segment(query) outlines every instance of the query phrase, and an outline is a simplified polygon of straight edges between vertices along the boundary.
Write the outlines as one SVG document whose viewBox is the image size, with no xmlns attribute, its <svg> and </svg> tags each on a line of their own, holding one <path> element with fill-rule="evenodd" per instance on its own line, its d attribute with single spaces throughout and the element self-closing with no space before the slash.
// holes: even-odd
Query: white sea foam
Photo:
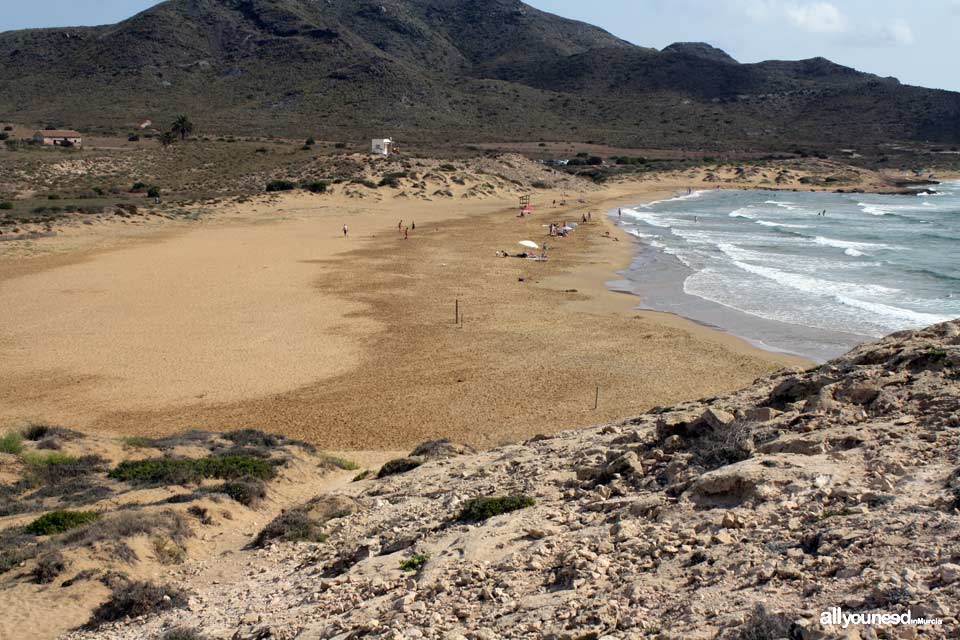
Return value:
<svg viewBox="0 0 960 640">
<path fill-rule="evenodd" d="M 861 300 L 850 296 L 838 295 L 837 299 L 844 304 L 872 313 L 900 325 L 905 322 L 914 327 L 919 327 L 951 320 L 952 316 L 924 313 L 880 303 Z"/>
<path fill-rule="evenodd" d="M 844 249 L 866 250 L 875 249 L 891 249 L 889 245 L 883 244 L 860 242 L 846 241 L 820 236 L 816 236 L 813 241 L 818 245 Z"/>
<path fill-rule="evenodd" d="M 791 224 L 774 222 L 763 220 L 756 220 L 756 224 L 758 224 L 769 227 L 793 228 L 798 229 L 810 228 L 810 225 Z"/>
<path fill-rule="evenodd" d="M 649 208 L 662 203 L 681 201 L 699 198 L 707 191 L 704 190 L 697 190 L 690 193 L 667 199 L 653 201 L 639 205 L 643 208 Z"/>
<path fill-rule="evenodd" d="M 671 224 L 655 214 L 648 212 L 625 208 L 621 211 L 627 215 L 649 225 L 664 228 L 669 228 Z"/>
<path fill-rule="evenodd" d="M 848 248 L 843 251 L 846 255 L 854 257 L 859 257 L 865 254 L 860 251 L 853 248 Z"/>
<path fill-rule="evenodd" d="M 745 207 L 743 208 L 737 209 L 729 213 L 728 216 L 734 218 L 742 218 L 752 220 L 756 219 L 754 215 L 750 213 L 752 207 Z"/>
</svg>

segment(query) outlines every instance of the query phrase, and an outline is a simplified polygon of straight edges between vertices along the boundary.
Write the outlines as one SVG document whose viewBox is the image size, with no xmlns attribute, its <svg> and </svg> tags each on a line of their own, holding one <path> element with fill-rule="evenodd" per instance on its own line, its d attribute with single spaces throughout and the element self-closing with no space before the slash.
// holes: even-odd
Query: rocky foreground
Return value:
<svg viewBox="0 0 960 640">
<path fill-rule="evenodd" d="M 191 594 L 182 607 L 68 636 L 74 638 L 204 637 L 209 638 L 744 638 L 958 638 L 960 598 L 960 325 L 960 321 L 893 335 L 808 372 L 780 371 L 734 394 L 657 410 L 625 422 L 540 438 L 476 454 L 444 443 L 433 443 L 381 472 L 287 512 L 260 534 L 261 549 L 237 551 L 244 578 L 221 583 L 183 581 Z M 904 613 L 943 620 L 940 626 L 822 626 L 821 613 L 835 607 L 847 613 Z M 291 526 L 322 529 L 314 542 L 286 542 Z M 199 577 L 224 559 L 212 559 L 189 567 Z M 511 497 L 478 504 L 476 497 Z"/>
</svg>

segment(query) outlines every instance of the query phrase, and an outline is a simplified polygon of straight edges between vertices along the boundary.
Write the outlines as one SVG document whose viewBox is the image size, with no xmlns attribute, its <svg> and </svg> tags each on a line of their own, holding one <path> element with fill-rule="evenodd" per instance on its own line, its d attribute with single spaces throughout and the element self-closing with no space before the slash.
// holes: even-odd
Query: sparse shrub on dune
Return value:
<svg viewBox="0 0 960 640">
<path fill-rule="evenodd" d="M 0 438 L 0 452 L 15 455 L 17 455 L 21 453 L 23 449 L 23 439 L 20 433 L 10 432 Z"/>
<path fill-rule="evenodd" d="M 105 460 L 99 456 L 93 455 L 77 457 L 64 454 L 57 451 L 51 451 L 47 453 L 33 452 L 26 453 L 21 457 L 27 468 L 27 476 L 32 482 L 45 485 L 57 485 L 83 477 L 101 471 L 105 468 Z"/>
<path fill-rule="evenodd" d="M 110 478 L 141 485 L 176 485 L 195 484 L 204 479 L 234 479 L 248 477 L 263 479 L 271 479 L 277 474 L 275 465 L 260 458 L 245 456 L 224 456 L 201 458 L 159 458 L 122 462 L 107 474 Z"/>
<path fill-rule="evenodd" d="M 58 534 L 84 525 L 99 519 L 102 514 L 92 511 L 80 511 L 58 510 L 43 515 L 24 527 L 26 532 L 38 536 L 44 536 Z"/>
<path fill-rule="evenodd" d="M 416 468 L 423 464 L 423 460 L 415 458 L 408 457 L 404 458 L 400 458 L 389 461 L 383 465 L 377 475 L 378 479 L 406 472 Z"/>
<path fill-rule="evenodd" d="M 122 620 L 127 618 L 143 616 L 176 608 L 184 608 L 187 604 L 188 592 L 169 585 L 158 585 L 147 582 L 132 582 L 115 588 L 109 599 L 94 610 L 90 620 L 84 627 L 93 631 L 106 623 Z"/>
<path fill-rule="evenodd" d="M 321 466 L 327 466 L 337 468 L 343 470 L 356 470 L 360 468 L 357 463 L 345 458 L 326 454 L 322 454 Z"/>
<path fill-rule="evenodd" d="M 211 488 L 211 491 L 226 494 L 232 499 L 241 504 L 249 507 L 255 506 L 267 496 L 267 488 L 265 483 L 261 480 L 257 478 L 242 478 L 237 480 L 225 482 L 224 484 Z"/>
<path fill-rule="evenodd" d="M 295 508 L 282 513 L 262 529 L 250 545 L 254 547 L 262 547 L 272 541 L 307 541 L 322 542 L 326 540 L 326 536 L 322 531 L 317 522 L 312 519 L 305 508 Z"/>
<path fill-rule="evenodd" d="M 39 584 L 46 584 L 50 583 L 65 571 L 69 563 L 63 555 L 58 550 L 54 550 L 40 556 L 32 573 L 35 582 Z"/>
</svg>

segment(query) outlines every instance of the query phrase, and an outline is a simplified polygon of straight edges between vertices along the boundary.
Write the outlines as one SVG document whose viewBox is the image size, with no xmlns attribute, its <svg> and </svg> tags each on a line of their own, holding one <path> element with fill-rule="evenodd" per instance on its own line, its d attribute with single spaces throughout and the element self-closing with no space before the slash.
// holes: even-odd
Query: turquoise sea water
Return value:
<svg viewBox="0 0 960 640">
<path fill-rule="evenodd" d="M 612 211 L 612 216 L 639 240 L 639 254 L 616 287 L 638 294 L 645 308 L 669 311 L 719 327 L 770 348 L 795 352 L 821 361 L 840 354 L 858 343 L 902 329 L 919 327 L 960 316 L 960 182 L 942 183 L 917 196 L 758 191 L 697 191 L 670 199 Z"/>
</svg>

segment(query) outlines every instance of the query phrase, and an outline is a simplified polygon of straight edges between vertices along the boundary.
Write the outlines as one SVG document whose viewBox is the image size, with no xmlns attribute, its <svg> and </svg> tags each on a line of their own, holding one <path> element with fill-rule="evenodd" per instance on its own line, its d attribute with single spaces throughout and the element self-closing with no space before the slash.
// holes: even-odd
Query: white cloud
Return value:
<svg viewBox="0 0 960 640">
<path fill-rule="evenodd" d="M 841 43 L 863 46 L 906 46 L 914 44 L 916 40 L 909 24 L 903 18 L 882 22 L 873 19 L 854 20 L 832 2 L 822 1 L 805 2 L 793 0 L 738 0 L 737 5 L 742 13 L 755 22 L 785 24 L 808 33 L 830 37 Z M 950 0 L 954 6 L 960 7 L 960 0 Z"/>
<path fill-rule="evenodd" d="M 784 10 L 787 18 L 793 25 L 803 30 L 815 33 L 844 33 L 848 28 L 848 19 L 836 6 L 827 2 L 817 2 L 813 4 L 785 6 Z"/>
</svg>

